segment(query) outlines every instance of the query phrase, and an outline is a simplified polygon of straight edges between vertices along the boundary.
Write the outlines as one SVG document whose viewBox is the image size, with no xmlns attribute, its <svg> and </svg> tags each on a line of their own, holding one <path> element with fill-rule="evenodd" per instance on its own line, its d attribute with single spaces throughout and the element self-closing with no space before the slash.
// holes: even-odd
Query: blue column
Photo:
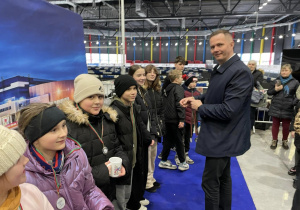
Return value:
<svg viewBox="0 0 300 210">
<path fill-rule="evenodd" d="M 245 34 L 244 33 L 242 34 L 241 45 L 240 58 L 242 61 L 242 57 L 244 49 L 244 40 Z"/>
<path fill-rule="evenodd" d="M 293 26 L 292 33 L 295 34 L 296 34 L 297 23 L 294 23 Z M 291 48 L 293 48 L 295 44 L 295 38 L 296 37 L 292 36 L 291 43 Z"/>
</svg>

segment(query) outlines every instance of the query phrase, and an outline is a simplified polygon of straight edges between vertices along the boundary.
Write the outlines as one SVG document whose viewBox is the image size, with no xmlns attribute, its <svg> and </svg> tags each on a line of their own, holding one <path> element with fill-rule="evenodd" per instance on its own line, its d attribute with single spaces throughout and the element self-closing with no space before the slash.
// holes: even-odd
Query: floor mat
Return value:
<svg viewBox="0 0 300 210">
<path fill-rule="evenodd" d="M 154 193 L 145 192 L 145 197 L 150 200 L 150 204 L 146 207 L 150 210 L 164 210 L 168 209 L 177 210 L 198 210 L 205 209 L 204 198 L 204 193 L 201 187 L 202 176 L 205 162 L 205 157 L 200 155 L 195 152 L 195 147 L 196 143 L 193 141 L 190 145 L 191 148 L 189 154 L 190 158 L 196 162 L 190 166 L 189 170 L 182 172 L 178 170 L 174 170 L 162 169 L 158 167 L 160 159 L 156 158 L 156 166 L 154 175 L 157 181 L 161 183 L 161 187 Z M 256 210 L 255 206 L 240 168 L 236 158 L 232 158 L 231 163 L 232 189 L 232 210 Z M 174 157 L 176 152 L 171 151 L 168 159 L 172 161 L 175 165 Z M 162 150 L 162 144 L 158 144 L 158 155 Z"/>
</svg>

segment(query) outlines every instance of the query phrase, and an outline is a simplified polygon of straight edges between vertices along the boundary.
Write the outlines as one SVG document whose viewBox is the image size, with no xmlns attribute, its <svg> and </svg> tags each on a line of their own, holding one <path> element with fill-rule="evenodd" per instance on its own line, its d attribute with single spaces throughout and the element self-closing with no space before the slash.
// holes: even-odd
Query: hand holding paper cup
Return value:
<svg viewBox="0 0 300 210">
<path fill-rule="evenodd" d="M 111 171 L 110 176 L 113 177 L 118 177 L 121 171 L 122 165 L 122 159 L 118 157 L 111 157 L 109 160 L 109 162 L 111 163 L 107 164 L 111 166 Z"/>
</svg>

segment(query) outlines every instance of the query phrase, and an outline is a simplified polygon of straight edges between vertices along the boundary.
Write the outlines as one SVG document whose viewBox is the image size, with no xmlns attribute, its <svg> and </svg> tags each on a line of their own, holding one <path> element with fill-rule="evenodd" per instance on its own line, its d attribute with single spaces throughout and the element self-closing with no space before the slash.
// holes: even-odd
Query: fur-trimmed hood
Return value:
<svg viewBox="0 0 300 210">
<path fill-rule="evenodd" d="M 67 100 L 60 104 L 59 103 L 59 108 L 65 113 L 68 120 L 75 123 L 79 124 L 83 124 L 88 125 L 89 121 L 89 116 L 86 114 L 81 110 L 76 108 L 74 102 L 75 101 Z M 102 108 L 103 114 L 105 114 L 107 113 L 112 121 L 115 122 L 117 121 L 117 111 L 107 106 L 103 106 Z"/>
</svg>

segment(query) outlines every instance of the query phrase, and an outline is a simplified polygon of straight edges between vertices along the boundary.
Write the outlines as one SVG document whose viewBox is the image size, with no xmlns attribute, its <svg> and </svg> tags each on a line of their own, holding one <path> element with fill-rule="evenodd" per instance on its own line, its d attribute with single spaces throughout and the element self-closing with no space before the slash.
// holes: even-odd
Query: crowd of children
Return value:
<svg viewBox="0 0 300 210">
<path fill-rule="evenodd" d="M 180 106 L 179 101 L 184 97 L 199 95 L 195 88 L 197 81 L 195 76 L 188 77 L 182 86 L 182 72 L 185 62 L 182 57 L 178 57 L 175 64 L 178 68 L 170 72 L 162 94 L 159 72 L 154 65 L 148 65 L 145 69 L 137 65 L 130 66 L 129 75 L 121 75 L 114 80 L 115 94 L 108 107 L 104 105 L 104 87 L 101 81 L 92 75 L 82 74 L 76 77 L 74 81 L 74 100 L 66 100 L 57 106 L 44 103 L 33 103 L 27 106 L 20 111 L 18 120 L 19 132 L 0 126 L 0 156 L 3 163 L 0 167 L 0 208 L 17 209 L 63 209 L 69 210 L 96 209 L 120 209 L 143 210 L 151 202 L 144 197 L 145 190 L 152 193 L 160 187 L 160 183 L 155 179 L 155 161 L 157 154 L 157 144 L 163 140 L 162 159 L 159 164 L 160 168 L 176 169 L 178 167 L 167 160 L 171 147 L 176 146 L 179 162 L 178 169 L 184 171 L 189 169 L 189 164 L 195 163 L 188 155 L 190 140 L 196 118 L 196 113 Z M 110 160 L 113 156 L 120 158 L 122 163 L 117 176 L 111 176 L 113 168 Z M 31 198 L 35 202 L 28 202 Z"/>
</svg>

